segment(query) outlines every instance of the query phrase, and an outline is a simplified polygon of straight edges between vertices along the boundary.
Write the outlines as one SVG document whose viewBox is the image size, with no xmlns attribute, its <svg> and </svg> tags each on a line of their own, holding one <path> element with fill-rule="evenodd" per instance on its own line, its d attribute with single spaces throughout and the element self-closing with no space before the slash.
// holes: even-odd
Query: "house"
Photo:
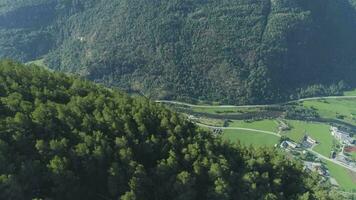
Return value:
<svg viewBox="0 0 356 200">
<path fill-rule="evenodd" d="M 305 135 L 302 140 L 302 142 L 301 142 L 304 147 L 309 148 L 315 145 L 316 143 L 317 145 L 317 141 L 313 139 L 309 136 L 306 134 Z"/>
<path fill-rule="evenodd" d="M 309 143 L 313 145 L 317 143 L 318 142 L 310 137 L 311 136 L 306 135 L 305 140 Z"/>
<path fill-rule="evenodd" d="M 298 147 L 298 144 L 290 141 L 285 140 L 285 141 L 282 142 L 281 145 L 282 148 L 290 148 L 294 149 Z"/>
</svg>

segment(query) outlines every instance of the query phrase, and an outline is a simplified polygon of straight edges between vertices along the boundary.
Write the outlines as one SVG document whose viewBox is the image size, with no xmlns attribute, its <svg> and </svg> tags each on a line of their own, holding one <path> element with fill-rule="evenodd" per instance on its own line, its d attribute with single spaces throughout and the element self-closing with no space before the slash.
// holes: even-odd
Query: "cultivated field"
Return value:
<svg viewBox="0 0 356 200">
<path fill-rule="evenodd" d="M 327 166 L 331 176 L 337 181 L 341 188 L 347 191 L 356 190 L 356 181 L 354 178 L 355 175 L 356 177 L 356 174 L 352 174 L 354 175 L 352 176 L 351 172 L 344 168 L 329 161 L 323 161 L 325 162 Z"/>
<path fill-rule="evenodd" d="M 238 113 L 244 113 L 257 111 L 260 109 L 256 108 L 238 108 L 234 107 L 230 108 L 220 107 L 194 107 L 193 109 L 192 107 L 192 111 L 202 113 L 217 114 L 221 114 Z"/>
<path fill-rule="evenodd" d="M 256 132 L 252 131 L 234 130 L 224 130 L 223 137 L 223 139 L 235 142 L 239 141 L 242 144 L 247 146 L 251 145 L 255 147 L 265 147 L 265 146 L 269 147 L 273 147 L 274 145 L 279 143 L 279 137 L 263 133 Z"/>
<path fill-rule="evenodd" d="M 288 123 L 292 130 L 284 132 L 283 135 L 288 137 L 296 142 L 297 142 L 301 141 L 304 135 L 307 134 L 311 137 L 319 142 L 319 144 L 313 149 L 317 152 L 327 157 L 329 157 L 331 151 L 334 144 L 337 143 L 332 136 L 330 132 L 330 126 L 326 124 L 318 123 L 314 122 L 310 122 L 291 120 L 287 120 Z"/>
<path fill-rule="evenodd" d="M 303 105 L 308 108 L 312 108 L 316 110 L 322 118 L 333 119 L 338 120 L 354 125 L 356 125 L 356 99 L 329 99 L 325 100 L 319 100 L 307 101 L 303 102 Z"/>
<path fill-rule="evenodd" d="M 344 96 L 356 96 L 356 89 L 354 90 L 344 92 Z"/>
<path fill-rule="evenodd" d="M 276 120 L 272 120 L 266 119 L 267 120 L 251 121 L 237 120 L 233 120 L 229 123 L 229 127 L 237 127 L 255 129 L 269 131 L 273 132 L 277 132 L 278 128 L 278 123 Z"/>
</svg>

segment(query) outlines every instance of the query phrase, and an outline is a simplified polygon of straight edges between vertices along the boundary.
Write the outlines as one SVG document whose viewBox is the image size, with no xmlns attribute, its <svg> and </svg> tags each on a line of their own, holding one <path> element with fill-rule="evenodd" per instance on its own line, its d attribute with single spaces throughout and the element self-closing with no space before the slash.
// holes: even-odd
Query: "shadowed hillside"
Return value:
<svg viewBox="0 0 356 200">
<path fill-rule="evenodd" d="M 348 85 L 355 86 L 356 65 L 356 35 L 356 13 L 353 0 L 232 0 L 214 1 L 208 0 L 152 1 L 130 0 L 115 1 L 107 0 L 69 0 L 35 1 L 31 4 L 20 1 L 9 2 L 4 0 L 0 0 L 0 38 L 0 57 L 9 57 L 25 61 L 34 60 L 44 57 L 47 65 L 51 68 L 58 70 L 77 73 L 92 80 L 121 88 L 131 92 L 139 92 L 154 98 L 189 100 L 194 99 L 216 101 L 233 104 L 262 103 L 316 95 L 336 95 Z"/>
</svg>

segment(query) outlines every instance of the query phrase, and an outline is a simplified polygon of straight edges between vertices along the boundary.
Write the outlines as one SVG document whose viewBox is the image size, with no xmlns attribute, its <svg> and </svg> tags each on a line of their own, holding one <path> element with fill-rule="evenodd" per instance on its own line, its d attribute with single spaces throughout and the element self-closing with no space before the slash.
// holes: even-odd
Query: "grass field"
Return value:
<svg viewBox="0 0 356 200">
<path fill-rule="evenodd" d="M 351 152 L 353 153 L 348 153 L 350 154 L 352 159 L 356 161 L 356 152 Z"/>
<path fill-rule="evenodd" d="M 327 161 L 323 160 L 326 164 L 331 176 L 336 180 L 342 189 L 349 191 L 353 189 L 356 189 L 356 181 L 351 178 L 353 177 L 349 175 L 351 174 L 349 173 L 353 173 L 344 168 L 331 162 Z"/>
<path fill-rule="evenodd" d="M 344 92 L 344 96 L 356 96 L 356 89 L 354 90 Z"/>
<path fill-rule="evenodd" d="M 240 143 L 247 146 L 251 145 L 255 147 L 262 147 L 266 146 L 269 147 L 273 147 L 274 145 L 279 143 L 279 138 L 276 136 L 271 135 L 252 131 L 232 130 L 224 130 L 223 137 L 223 139 L 228 140 L 235 142 L 240 141 Z"/>
<path fill-rule="evenodd" d="M 200 123 L 212 126 L 220 127 L 224 126 L 224 120 L 219 119 L 207 118 L 199 118 L 199 120 L 198 120 Z"/>
<path fill-rule="evenodd" d="M 308 108 L 313 108 L 317 109 L 317 111 L 322 118 L 337 119 L 351 124 L 356 125 L 356 99 L 330 99 L 326 100 L 322 100 L 308 101 L 303 102 L 303 105 Z"/>
<path fill-rule="evenodd" d="M 284 135 L 297 142 L 299 142 L 302 138 L 304 136 L 305 132 L 311 137 L 319 142 L 319 144 L 313 149 L 317 152 L 327 157 L 329 157 L 331 151 L 333 146 L 334 141 L 336 142 L 332 136 L 329 129 L 330 127 L 329 125 L 320 123 L 315 123 L 300 121 L 293 120 L 289 120 L 286 122 L 293 128 L 289 131 L 285 132 L 285 134 Z"/>
<path fill-rule="evenodd" d="M 249 122 L 241 120 L 231 120 L 233 121 L 229 123 L 229 127 L 235 127 L 248 128 L 262 130 L 274 132 L 277 132 L 278 126 L 278 122 L 274 120 L 265 120 L 255 121 Z"/>
<path fill-rule="evenodd" d="M 253 112 L 261 110 L 258 108 L 233 108 L 209 107 L 191 107 L 192 111 L 201 113 L 218 114 L 240 113 Z"/>
</svg>

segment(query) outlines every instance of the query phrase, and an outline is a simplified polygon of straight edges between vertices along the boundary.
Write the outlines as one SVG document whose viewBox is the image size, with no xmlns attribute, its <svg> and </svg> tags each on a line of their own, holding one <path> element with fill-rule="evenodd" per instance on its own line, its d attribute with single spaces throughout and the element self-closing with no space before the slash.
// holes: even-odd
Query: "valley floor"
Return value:
<svg viewBox="0 0 356 200">
<path fill-rule="evenodd" d="M 224 105 L 194 105 L 186 103 L 174 101 L 156 101 L 165 104 L 182 113 L 185 113 L 190 120 L 203 127 L 211 129 L 216 133 L 221 134 L 223 139 L 234 142 L 238 142 L 244 145 L 251 145 L 254 147 L 277 147 L 287 154 L 306 163 L 306 168 L 312 166 L 311 170 L 320 174 L 327 179 L 330 179 L 331 183 L 343 190 L 348 192 L 356 190 L 356 161 L 354 152 L 346 153 L 344 151 L 345 146 L 355 146 L 355 143 L 348 143 L 342 139 L 335 136 L 333 131 L 349 134 L 351 140 L 356 140 L 356 91 L 345 92 L 345 96 L 338 96 L 307 98 L 289 102 L 283 104 L 267 105 L 246 105 L 242 106 Z M 287 116 L 290 109 L 295 110 L 302 110 L 301 116 L 294 116 L 295 118 Z M 303 118 L 304 114 L 309 112 L 316 113 L 317 118 Z M 284 147 L 285 141 L 290 141 L 287 143 L 297 145 L 294 148 L 289 146 Z M 315 169 L 312 167 L 320 165 L 323 170 Z M 310 139 L 312 141 L 309 146 L 307 146 Z"/>
</svg>

